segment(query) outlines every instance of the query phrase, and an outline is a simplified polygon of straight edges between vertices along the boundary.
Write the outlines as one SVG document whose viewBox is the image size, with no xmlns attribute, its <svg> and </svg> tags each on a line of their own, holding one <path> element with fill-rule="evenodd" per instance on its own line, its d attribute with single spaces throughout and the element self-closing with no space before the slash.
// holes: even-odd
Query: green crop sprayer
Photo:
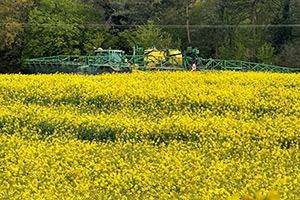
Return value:
<svg viewBox="0 0 300 200">
<path fill-rule="evenodd" d="M 134 48 L 133 55 L 124 55 L 123 50 L 114 50 L 110 49 L 106 50 L 101 49 L 95 50 L 93 56 L 85 56 L 63 55 L 54 56 L 29 59 L 25 59 L 25 64 L 28 64 L 33 71 L 39 73 L 54 73 L 59 72 L 66 73 L 89 74 L 97 74 L 117 72 L 121 73 L 124 72 L 130 72 L 139 70 L 143 71 L 154 70 L 166 70 L 170 71 L 181 70 L 225 70 L 248 71 L 261 71 L 284 72 L 300 72 L 300 68 L 291 68 L 283 67 L 267 64 L 257 63 L 235 60 L 205 59 L 199 56 L 199 50 L 190 47 L 186 50 L 182 52 L 177 49 L 158 50 L 154 48 L 148 49 L 144 49 L 136 45 Z"/>
</svg>

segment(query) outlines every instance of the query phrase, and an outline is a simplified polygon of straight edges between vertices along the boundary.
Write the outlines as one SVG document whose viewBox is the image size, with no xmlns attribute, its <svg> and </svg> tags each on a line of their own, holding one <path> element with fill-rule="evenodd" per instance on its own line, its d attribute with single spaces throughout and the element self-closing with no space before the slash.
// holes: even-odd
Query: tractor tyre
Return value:
<svg viewBox="0 0 300 200">
<path fill-rule="evenodd" d="M 108 67 L 99 67 L 96 72 L 95 74 L 97 75 L 109 73 L 113 73 L 114 71 L 112 68 Z"/>
<path fill-rule="evenodd" d="M 130 67 L 123 67 L 121 71 L 123 73 L 132 73 L 132 68 Z"/>
</svg>

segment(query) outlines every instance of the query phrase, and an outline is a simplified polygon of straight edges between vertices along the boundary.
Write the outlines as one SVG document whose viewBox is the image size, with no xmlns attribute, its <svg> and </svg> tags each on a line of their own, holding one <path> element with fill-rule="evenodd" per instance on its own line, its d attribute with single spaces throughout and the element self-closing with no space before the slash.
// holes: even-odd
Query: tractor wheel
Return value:
<svg viewBox="0 0 300 200">
<path fill-rule="evenodd" d="M 99 67 L 96 72 L 95 74 L 97 75 L 109 73 L 113 73 L 114 71 L 112 68 L 108 67 Z"/>
<path fill-rule="evenodd" d="M 86 75 L 82 72 L 74 72 L 74 74 L 82 75 Z"/>
<path fill-rule="evenodd" d="M 121 72 L 124 73 L 132 73 L 132 68 L 130 67 L 125 67 L 123 68 L 122 68 Z"/>
</svg>

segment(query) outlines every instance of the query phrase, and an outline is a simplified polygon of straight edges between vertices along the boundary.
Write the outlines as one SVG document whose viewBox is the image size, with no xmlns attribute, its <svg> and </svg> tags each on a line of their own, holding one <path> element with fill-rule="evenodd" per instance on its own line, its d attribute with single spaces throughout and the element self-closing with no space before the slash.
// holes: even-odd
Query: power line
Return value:
<svg viewBox="0 0 300 200">
<path fill-rule="evenodd" d="M 106 24 L 71 24 L 51 23 L 36 24 L 32 23 L 0 23 L 0 25 L 5 26 L 9 25 L 8 26 L 12 25 L 26 27 L 55 27 L 76 26 L 83 26 L 95 28 L 133 28 L 139 25 L 118 25 L 110 24 L 112 25 Z M 271 28 L 296 27 L 300 27 L 300 24 L 245 24 L 237 25 L 219 24 L 215 25 L 210 24 L 206 25 L 189 25 L 190 29 L 212 28 Z M 186 28 L 186 25 L 154 25 L 155 27 L 166 28 L 172 28 L 177 29 Z"/>
</svg>

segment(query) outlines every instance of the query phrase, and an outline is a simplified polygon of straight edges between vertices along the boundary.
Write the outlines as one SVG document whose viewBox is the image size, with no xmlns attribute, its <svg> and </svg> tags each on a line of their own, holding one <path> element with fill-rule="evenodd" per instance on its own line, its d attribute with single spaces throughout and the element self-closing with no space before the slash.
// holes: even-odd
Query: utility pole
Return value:
<svg viewBox="0 0 300 200">
<path fill-rule="evenodd" d="M 187 35 L 188 45 L 191 45 L 190 31 L 189 24 L 189 5 L 187 5 L 186 8 L 186 21 Z"/>
</svg>

